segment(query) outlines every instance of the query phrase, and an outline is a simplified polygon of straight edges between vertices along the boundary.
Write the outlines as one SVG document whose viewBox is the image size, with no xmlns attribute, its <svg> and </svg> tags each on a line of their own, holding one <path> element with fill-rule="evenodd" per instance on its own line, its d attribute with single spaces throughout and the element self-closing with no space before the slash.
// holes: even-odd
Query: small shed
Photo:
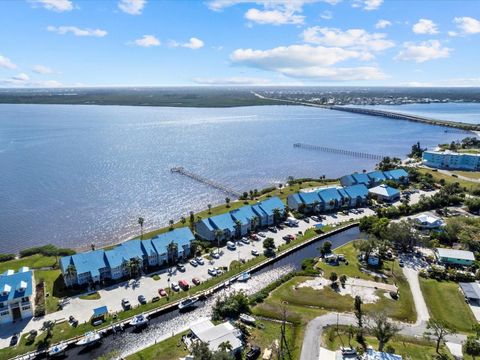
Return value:
<svg viewBox="0 0 480 360">
<path fill-rule="evenodd" d="M 93 313 L 92 322 L 102 321 L 102 323 L 105 319 L 105 317 L 108 313 L 108 311 L 107 306 L 103 306 L 93 309 Z"/>
</svg>

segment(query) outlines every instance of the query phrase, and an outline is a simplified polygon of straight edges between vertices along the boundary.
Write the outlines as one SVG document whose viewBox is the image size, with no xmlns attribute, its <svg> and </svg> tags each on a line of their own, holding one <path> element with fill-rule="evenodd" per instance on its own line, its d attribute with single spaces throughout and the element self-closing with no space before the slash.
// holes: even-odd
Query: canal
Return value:
<svg viewBox="0 0 480 360">
<path fill-rule="evenodd" d="M 278 260 L 256 272 L 247 283 L 234 283 L 228 288 L 201 303 L 192 311 L 185 313 L 181 313 L 176 310 L 160 315 L 150 320 L 149 326 L 141 332 L 137 332 L 132 328 L 127 328 L 124 332 L 114 335 L 106 336 L 98 346 L 87 349 L 75 346 L 67 350 L 66 356 L 70 359 L 95 359 L 102 356 L 109 358 L 122 358 L 165 339 L 176 333 L 189 329 L 189 325 L 201 318 L 210 317 L 215 299 L 227 292 L 241 289 L 248 294 L 253 294 L 284 275 L 299 268 L 303 258 L 319 256 L 319 248 L 323 242 L 328 241 L 332 243 L 332 248 L 337 248 L 351 241 L 364 236 L 356 226 L 331 236 L 312 243 Z"/>
</svg>

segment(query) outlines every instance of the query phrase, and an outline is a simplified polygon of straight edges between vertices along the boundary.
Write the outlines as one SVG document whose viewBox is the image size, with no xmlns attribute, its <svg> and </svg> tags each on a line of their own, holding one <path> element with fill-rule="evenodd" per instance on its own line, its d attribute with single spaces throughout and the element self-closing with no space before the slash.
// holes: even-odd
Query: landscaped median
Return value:
<svg viewBox="0 0 480 360">
<path fill-rule="evenodd" d="M 43 341 L 45 338 L 45 333 L 40 334 L 34 341 L 29 343 L 27 340 L 27 334 L 22 336 L 17 347 L 2 349 L 0 351 L 0 358 L 4 357 L 9 358 L 29 352 L 36 351 L 41 346 L 47 344 L 47 347 L 59 342 L 74 338 L 82 335 L 86 332 L 95 329 L 99 331 L 110 326 L 113 321 L 126 321 L 132 318 L 135 314 L 143 313 L 147 314 L 160 311 L 168 311 L 168 309 L 176 307 L 179 301 L 187 296 L 199 295 L 201 293 L 209 292 L 223 283 L 228 283 L 242 272 L 247 271 L 254 271 L 279 258 L 285 256 L 292 251 L 320 238 L 325 237 L 357 225 L 355 222 L 349 222 L 335 227 L 323 227 L 323 233 L 319 235 L 314 231 L 310 230 L 289 243 L 279 247 L 275 258 L 267 258 L 263 254 L 244 263 L 239 263 L 235 261 L 236 266 L 219 276 L 208 280 L 195 287 L 192 287 L 189 293 L 184 292 L 176 293 L 171 292 L 169 298 L 162 298 L 157 302 L 139 306 L 130 310 L 119 312 L 114 320 L 112 316 L 106 317 L 106 326 L 93 327 L 90 323 L 80 324 L 75 328 L 70 326 L 67 322 L 55 325 L 52 332 L 52 336 L 47 342 Z"/>
</svg>

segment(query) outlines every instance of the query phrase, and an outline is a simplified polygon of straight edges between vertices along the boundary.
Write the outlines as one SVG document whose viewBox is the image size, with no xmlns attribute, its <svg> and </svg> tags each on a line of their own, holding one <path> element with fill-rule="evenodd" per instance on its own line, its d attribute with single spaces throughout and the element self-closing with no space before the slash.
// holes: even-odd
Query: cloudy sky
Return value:
<svg viewBox="0 0 480 360">
<path fill-rule="evenodd" d="M 0 87 L 106 86 L 219 85 L 321 85 L 461 86 L 480 86 L 480 1 L 376 0 L 210 0 L 203 1 L 114 0 L 18 0 L 0 2 Z"/>
</svg>

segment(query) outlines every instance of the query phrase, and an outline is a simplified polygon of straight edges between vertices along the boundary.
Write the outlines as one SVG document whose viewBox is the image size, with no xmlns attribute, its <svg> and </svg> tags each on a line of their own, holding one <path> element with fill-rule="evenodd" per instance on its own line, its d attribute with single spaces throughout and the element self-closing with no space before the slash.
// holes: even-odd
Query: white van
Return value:
<svg viewBox="0 0 480 360">
<path fill-rule="evenodd" d="M 227 248 L 230 250 L 236 250 L 236 246 L 234 242 L 230 241 L 228 241 L 227 244 Z"/>
<path fill-rule="evenodd" d="M 293 227 L 294 227 L 298 226 L 299 222 L 298 220 L 292 217 L 288 217 L 287 220 L 288 226 Z"/>
</svg>

